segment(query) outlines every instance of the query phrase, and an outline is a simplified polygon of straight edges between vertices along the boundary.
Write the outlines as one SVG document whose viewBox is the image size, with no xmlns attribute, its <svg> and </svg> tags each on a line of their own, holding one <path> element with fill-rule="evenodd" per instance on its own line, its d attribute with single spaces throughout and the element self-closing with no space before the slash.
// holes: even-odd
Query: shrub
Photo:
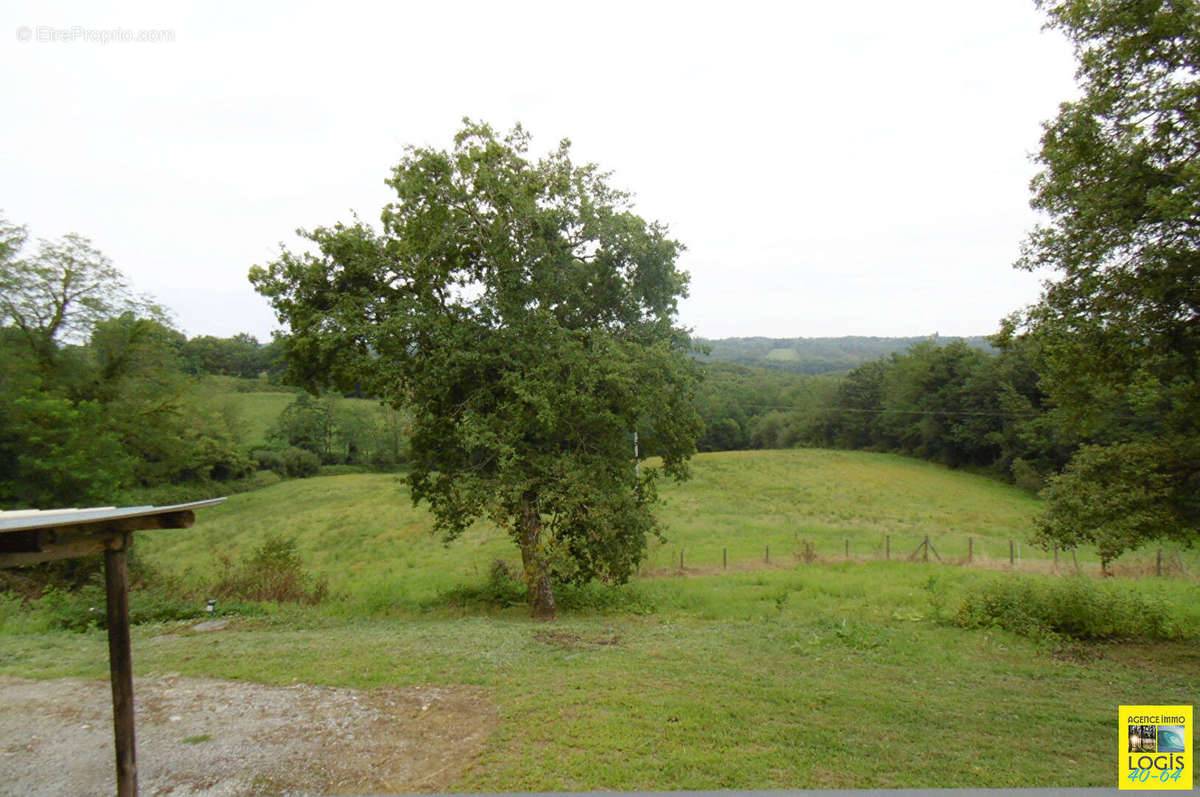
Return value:
<svg viewBox="0 0 1200 797">
<path fill-rule="evenodd" d="M 955 618 L 958 625 L 968 628 L 996 627 L 1034 638 L 1066 637 L 1079 640 L 1100 640 L 1126 638 L 1172 639 L 1184 636 L 1165 607 L 1139 593 L 1135 584 L 1098 583 L 1082 578 L 1043 581 L 1027 578 L 1011 578 L 988 583 L 969 591 Z"/>
<path fill-rule="evenodd" d="M 1015 458 L 1011 465 L 1011 473 L 1015 485 L 1032 493 L 1037 493 L 1046 486 L 1045 477 L 1035 469 L 1032 465 L 1022 458 Z"/>
<path fill-rule="evenodd" d="M 229 600 L 288 602 L 311 604 L 319 603 L 328 596 L 327 579 L 313 577 L 305 571 L 294 539 L 271 535 L 243 562 L 235 566 L 227 556 L 221 559 L 222 575 L 210 591 L 215 598 Z"/>
<path fill-rule="evenodd" d="M 251 452 L 251 456 L 255 462 L 256 466 L 259 471 L 273 471 L 280 475 L 286 475 L 286 468 L 282 455 L 278 450 L 261 448 Z"/>
<path fill-rule="evenodd" d="M 303 478 L 317 475 L 321 466 L 320 458 L 313 452 L 293 446 L 280 452 L 284 467 L 285 475 L 295 478 Z"/>
</svg>

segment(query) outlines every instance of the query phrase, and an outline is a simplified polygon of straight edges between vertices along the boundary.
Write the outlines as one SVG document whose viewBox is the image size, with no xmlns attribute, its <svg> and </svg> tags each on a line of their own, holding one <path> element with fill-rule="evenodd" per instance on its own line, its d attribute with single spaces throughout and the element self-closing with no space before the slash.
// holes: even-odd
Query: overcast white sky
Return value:
<svg viewBox="0 0 1200 797">
<path fill-rule="evenodd" d="M 90 237 L 141 290 L 165 303 L 188 335 L 249 332 L 266 341 L 276 320 L 245 278 L 250 266 L 274 259 L 280 243 L 297 246 L 293 230 L 360 216 L 374 222 L 390 193 L 382 182 L 408 143 L 447 147 L 464 114 L 505 129 L 518 120 L 532 132 L 538 153 L 569 136 L 576 156 L 614 172 L 614 184 L 635 192 L 638 213 L 666 223 L 689 248 L 681 260 L 693 280 L 680 320 L 704 337 L 956 334 L 989 334 L 1000 317 L 1038 298 L 1040 278 L 1011 268 L 1033 219 L 1027 197 L 1041 126 L 1074 91 L 1071 49 L 1058 33 L 1046 32 L 1031 0 L 862 0 L 852 3 L 571 3 L 562 2 L 121 4 L 9 1 L 0 10 L 0 210 L 41 238 L 75 231 Z M 100 43 L 94 30 L 168 30 L 174 41 Z"/>
</svg>

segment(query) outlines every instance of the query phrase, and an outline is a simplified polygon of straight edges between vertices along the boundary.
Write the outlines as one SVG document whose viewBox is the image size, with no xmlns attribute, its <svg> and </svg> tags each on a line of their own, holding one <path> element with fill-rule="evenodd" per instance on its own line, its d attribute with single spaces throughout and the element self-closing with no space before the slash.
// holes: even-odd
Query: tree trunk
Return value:
<svg viewBox="0 0 1200 797">
<path fill-rule="evenodd" d="M 556 610 L 547 565 L 541 546 L 542 523 L 536 494 L 528 493 L 521 500 L 521 550 L 526 583 L 529 591 L 531 615 L 535 620 L 550 621 L 556 618 Z"/>
</svg>

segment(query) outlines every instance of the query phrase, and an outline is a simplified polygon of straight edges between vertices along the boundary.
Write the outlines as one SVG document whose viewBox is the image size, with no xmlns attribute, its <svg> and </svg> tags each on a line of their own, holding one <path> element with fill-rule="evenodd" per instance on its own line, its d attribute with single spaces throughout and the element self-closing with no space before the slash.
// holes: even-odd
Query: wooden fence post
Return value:
<svg viewBox="0 0 1200 797">
<path fill-rule="evenodd" d="M 885 535 L 885 558 L 890 560 L 890 535 Z"/>
<path fill-rule="evenodd" d="M 968 564 L 973 563 L 973 537 L 969 537 L 968 542 Z"/>
<path fill-rule="evenodd" d="M 130 649 L 128 578 L 126 551 L 131 535 L 127 533 L 119 548 L 104 551 L 109 650 L 113 706 L 113 716 L 116 753 L 115 758 L 119 797 L 133 797 L 137 792 L 137 773 L 135 743 L 132 668 Z"/>
<path fill-rule="evenodd" d="M 765 555 L 765 562 L 769 564 L 770 560 L 770 552 L 769 545 L 766 546 Z"/>
<path fill-rule="evenodd" d="M 1015 548 L 1014 543 L 1012 539 L 1010 539 L 1010 566 L 1013 566 L 1015 563 Z"/>
<path fill-rule="evenodd" d="M 727 549 L 723 547 L 723 569 L 727 569 Z"/>
<path fill-rule="evenodd" d="M 848 537 L 845 541 L 845 559 L 849 559 L 850 556 L 849 543 Z M 1161 551 L 1160 553 L 1160 561 L 1161 559 Z"/>
<path fill-rule="evenodd" d="M 1059 554 L 1057 542 L 1056 541 L 1053 545 L 1054 570 L 1057 571 L 1059 562 Z"/>
<path fill-rule="evenodd" d="M 680 551 L 680 561 L 679 566 L 681 570 L 684 568 L 684 553 L 682 549 Z"/>
<path fill-rule="evenodd" d="M 1157 555 L 1156 570 L 1157 576 L 1161 577 L 1163 573 L 1163 552 L 1162 548 L 1158 548 Z"/>
</svg>

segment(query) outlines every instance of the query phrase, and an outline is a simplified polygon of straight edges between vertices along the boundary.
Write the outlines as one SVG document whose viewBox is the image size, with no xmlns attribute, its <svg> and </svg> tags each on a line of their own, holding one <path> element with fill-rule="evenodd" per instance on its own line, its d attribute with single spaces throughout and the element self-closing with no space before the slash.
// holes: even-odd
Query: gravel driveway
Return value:
<svg viewBox="0 0 1200 797">
<path fill-rule="evenodd" d="M 485 690 L 465 687 L 420 687 L 359 690 L 307 685 L 273 686 L 170 675 L 134 680 L 139 793 L 146 795 L 194 795 L 398 793 L 442 791 L 469 765 L 497 723 L 497 713 Z M 71 679 L 34 681 L 0 675 L 0 795 L 111 795 L 116 791 L 110 688 L 108 682 Z"/>
</svg>

